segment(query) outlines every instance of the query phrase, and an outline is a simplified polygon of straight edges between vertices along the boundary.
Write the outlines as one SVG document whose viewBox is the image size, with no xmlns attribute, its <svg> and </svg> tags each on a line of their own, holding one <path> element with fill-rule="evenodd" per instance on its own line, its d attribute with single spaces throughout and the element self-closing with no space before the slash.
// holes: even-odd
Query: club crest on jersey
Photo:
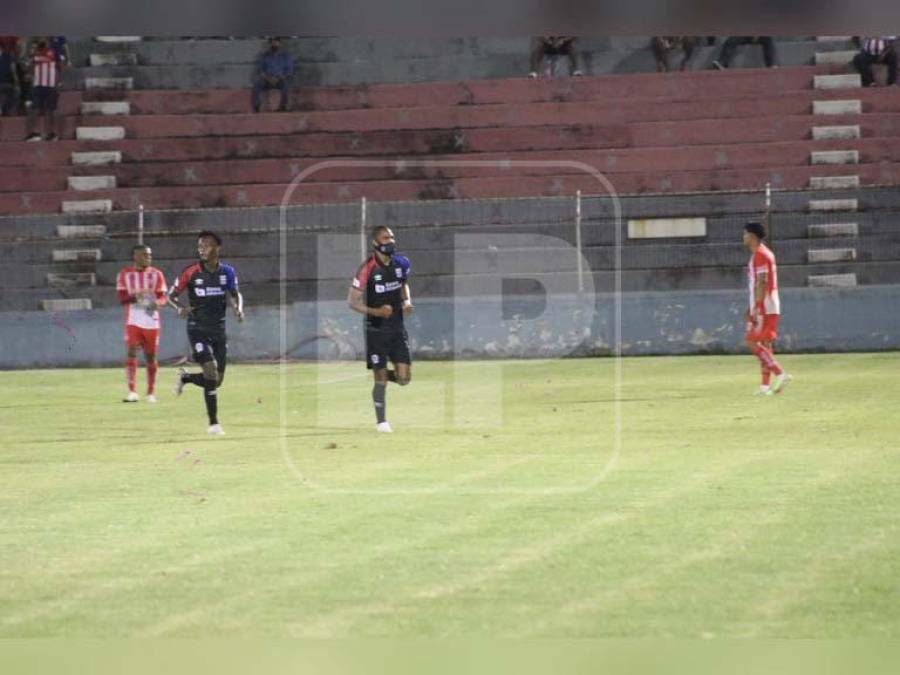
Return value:
<svg viewBox="0 0 900 675">
<path fill-rule="evenodd" d="M 397 267 L 399 268 L 395 268 L 395 276 L 398 278 L 402 278 L 403 274 L 403 272 L 402 268 Z"/>
<path fill-rule="evenodd" d="M 227 283 L 227 276 L 224 274 L 220 275 L 219 276 L 219 281 L 220 285 L 226 285 Z"/>
</svg>

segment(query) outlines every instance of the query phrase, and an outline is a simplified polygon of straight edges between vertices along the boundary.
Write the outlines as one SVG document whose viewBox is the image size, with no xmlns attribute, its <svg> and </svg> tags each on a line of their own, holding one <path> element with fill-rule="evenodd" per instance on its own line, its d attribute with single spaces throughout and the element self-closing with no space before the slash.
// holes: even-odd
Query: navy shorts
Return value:
<svg viewBox="0 0 900 675">
<path fill-rule="evenodd" d="M 220 376 L 225 372 L 227 357 L 227 339 L 224 331 L 213 331 L 198 329 L 188 329 L 188 337 L 192 351 L 193 360 L 201 365 L 215 359 Z"/>
<path fill-rule="evenodd" d="M 387 367 L 389 361 L 395 364 L 411 364 L 410 352 L 407 333 L 405 329 L 384 331 L 376 329 L 366 329 L 366 337 L 367 369 L 382 369 Z"/>
<path fill-rule="evenodd" d="M 59 92 L 57 88 L 53 87 L 39 87 L 33 87 L 31 98 L 33 109 L 39 113 L 52 113 L 56 111 L 58 102 Z"/>
</svg>

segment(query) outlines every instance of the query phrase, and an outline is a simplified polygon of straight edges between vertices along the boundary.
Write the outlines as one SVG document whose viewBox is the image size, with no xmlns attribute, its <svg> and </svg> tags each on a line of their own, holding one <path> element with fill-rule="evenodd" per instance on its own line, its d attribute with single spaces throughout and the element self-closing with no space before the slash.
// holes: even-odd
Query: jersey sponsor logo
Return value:
<svg viewBox="0 0 900 675">
<path fill-rule="evenodd" d="M 376 284 L 375 289 L 376 293 L 383 293 L 390 292 L 398 290 L 402 287 L 402 283 L 398 281 L 391 281 L 384 284 Z"/>
<path fill-rule="evenodd" d="M 225 292 L 222 288 L 218 287 L 209 287 L 207 288 L 196 288 L 194 292 L 197 297 L 201 297 L 222 296 Z"/>
</svg>

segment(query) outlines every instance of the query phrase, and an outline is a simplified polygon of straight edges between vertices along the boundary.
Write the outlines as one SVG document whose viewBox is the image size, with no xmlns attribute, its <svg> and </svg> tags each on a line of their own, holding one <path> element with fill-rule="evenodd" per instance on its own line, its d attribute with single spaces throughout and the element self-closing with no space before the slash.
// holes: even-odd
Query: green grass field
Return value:
<svg viewBox="0 0 900 675">
<path fill-rule="evenodd" d="M 811 637 L 900 636 L 900 486 L 898 354 L 786 356 L 782 361 L 797 378 L 783 397 L 753 398 L 758 372 L 751 356 L 624 359 L 619 404 L 615 404 L 614 360 L 602 359 L 496 363 L 416 363 L 412 386 L 389 389 L 388 410 L 395 434 L 375 435 L 367 376 L 361 363 L 289 366 L 283 400 L 276 366 L 231 366 L 219 399 L 226 438 L 208 438 L 199 388 L 176 400 L 169 389 L 172 370 L 163 370 L 159 404 L 120 404 L 123 375 L 118 369 L 0 372 L 0 637 L 61 636 L 171 636 L 424 637 L 490 635 L 511 637 L 708 636 Z"/>
</svg>

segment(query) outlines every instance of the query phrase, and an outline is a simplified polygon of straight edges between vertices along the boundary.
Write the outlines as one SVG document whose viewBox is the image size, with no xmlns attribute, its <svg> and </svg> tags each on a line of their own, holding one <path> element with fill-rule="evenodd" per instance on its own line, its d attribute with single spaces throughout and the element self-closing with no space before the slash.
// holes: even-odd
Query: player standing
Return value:
<svg viewBox="0 0 900 675">
<path fill-rule="evenodd" d="M 178 278 L 169 293 L 169 301 L 181 317 L 187 319 L 187 334 L 192 349 L 193 359 L 203 367 L 201 373 L 189 373 L 183 368 L 179 368 L 175 390 L 176 396 L 181 394 L 185 384 L 193 384 L 203 388 L 205 403 L 209 421 L 208 433 L 215 435 L 225 435 L 217 417 L 217 392 L 223 381 L 227 359 L 227 340 L 225 328 L 226 309 L 230 301 L 239 322 L 244 320 L 243 299 L 238 288 L 238 281 L 234 268 L 220 261 L 219 254 L 222 241 L 218 235 L 209 231 L 203 231 L 198 235 L 197 248 L 200 261 L 187 267 Z M 184 290 L 188 291 L 189 307 L 181 306 L 176 299 Z"/>
<path fill-rule="evenodd" d="M 116 288 L 120 302 L 123 306 L 125 317 L 124 336 L 126 348 L 126 376 L 128 393 L 122 402 L 137 402 L 139 397 L 136 391 L 137 354 L 139 349 L 143 348 L 147 377 L 147 402 L 156 403 L 155 384 L 158 367 L 156 357 L 160 332 L 160 317 L 158 308 L 165 306 L 167 289 L 163 273 L 152 265 L 152 252 L 149 246 L 139 244 L 132 248 L 133 265 L 122 269 L 118 274 Z"/>
<path fill-rule="evenodd" d="M 353 310 L 365 315 L 365 333 L 367 360 L 367 368 L 373 370 L 374 382 L 372 394 L 377 422 L 376 431 L 390 433 L 392 429 L 386 418 L 386 386 L 389 381 L 404 386 L 411 381 L 411 361 L 407 333 L 404 326 L 404 317 L 413 311 L 409 282 L 410 264 L 408 258 L 395 253 L 396 243 L 393 232 L 387 226 L 377 226 L 373 232 L 373 253 L 358 269 L 348 294 L 348 304 Z M 394 364 L 395 370 L 388 370 L 388 360 Z"/>
<path fill-rule="evenodd" d="M 773 343 L 777 336 L 777 330 L 780 313 L 780 303 L 777 280 L 777 268 L 775 256 L 764 242 L 766 231 L 760 222 L 750 222 L 745 225 L 742 241 L 752 254 L 748 266 L 749 307 L 746 315 L 747 323 L 746 341 L 751 350 L 760 361 L 762 380 L 757 394 L 767 395 L 780 393 L 792 379 L 774 358 Z M 770 380 L 773 373 L 775 378 L 770 387 Z"/>
</svg>

